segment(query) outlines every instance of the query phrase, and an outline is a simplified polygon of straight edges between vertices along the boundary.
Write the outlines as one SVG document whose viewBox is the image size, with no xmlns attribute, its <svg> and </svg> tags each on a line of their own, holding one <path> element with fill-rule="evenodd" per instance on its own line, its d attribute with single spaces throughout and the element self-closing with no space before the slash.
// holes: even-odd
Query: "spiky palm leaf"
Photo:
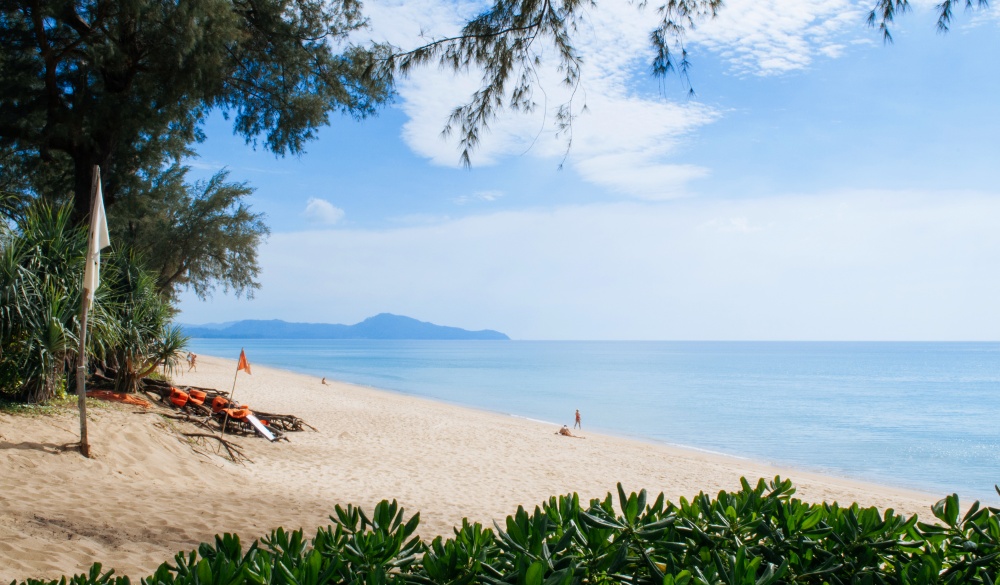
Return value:
<svg viewBox="0 0 1000 585">
<path fill-rule="evenodd" d="M 70 226 L 70 211 L 68 207 L 55 208 L 41 201 L 28 208 L 14 231 L 6 233 L 0 260 L 0 346 L 6 350 L 0 358 L 5 364 L 4 371 L 16 370 L 17 376 L 5 376 L 5 383 L 17 386 L 2 388 L 7 394 L 13 393 L 30 402 L 43 402 L 53 397 L 65 362 L 75 357 L 78 325 L 76 315 L 79 306 L 86 242 L 84 230 Z"/>
<path fill-rule="evenodd" d="M 159 294 L 155 276 L 141 268 L 141 263 L 132 252 L 118 252 L 112 255 L 109 264 L 109 287 L 102 304 L 112 331 L 108 338 L 113 340 L 110 355 L 117 364 L 118 370 L 115 385 L 117 391 L 134 392 L 139 388 L 141 379 L 151 373 L 163 363 L 172 368 L 178 364 L 187 341 L 178 328 L 170 326 L 172 310 L 168 302 Z"/>
</svg>

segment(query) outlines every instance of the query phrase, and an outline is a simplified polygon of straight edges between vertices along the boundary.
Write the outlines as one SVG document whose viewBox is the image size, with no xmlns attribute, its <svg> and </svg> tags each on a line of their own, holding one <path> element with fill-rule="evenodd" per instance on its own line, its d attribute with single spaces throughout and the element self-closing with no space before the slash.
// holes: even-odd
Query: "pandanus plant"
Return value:
<svg viewBox="0 0 1000 585">
<path fill-rule="evenodd" d="M 114 389 L 119 392 L 134 392 L 140 388 L 142 379 L 162 366 L 170 371 L 180 364 L 188 338 L 182 335 L 180 328 L 170 324 L 173 311 L 168 301 L 158 294 L 155 276 L 143 269 L 134 253 L 118 250 L 109 259 L 107 273 L 107 288 L 99 297 L 102 315 L 101 322 L 107 324 L 107 328 L 100 337 L 107 341 L 95 350 L 118 366 Z"/>
<path fill-rule="evenodd" d="M 4 235 L 0 243 L 0 367 L 4 374 L 2 391 L 19 399 L 35 403 L 47 401 L 55 396 L 66 362 L 74 360 L 77 349 L 78 313 L 86 249 L 86 231 L 71 226 L 69 207 L 54 207 L 44 202 L 37 202 L 29 208 L 13 230 L 4 223 Z"/>
<path fill-rule="evenodd" d="M 86 228 L 72 227 L 70 207 L 56 207 L 38 200 L 27 209 L 15 226 L 0 221 L 0 393 L 19 400 L 40 403 L 52 399 L 61 385 L 66 365 L 75 363 L 79 349 L 79 318 L 86 250 Z M 187 338 L 169 324 L 172 313 L 169 303 L 157 293 L 155 278 L 145 271 L 130 252 L 114 249 L 102 257 L 102 281 L 88 319 L 88 355 L 119 365 L 115 387 L 121 391 L 136 391 L 141 380 L 160 366 L 172 369 L 179 364 Z"/>
</svg>

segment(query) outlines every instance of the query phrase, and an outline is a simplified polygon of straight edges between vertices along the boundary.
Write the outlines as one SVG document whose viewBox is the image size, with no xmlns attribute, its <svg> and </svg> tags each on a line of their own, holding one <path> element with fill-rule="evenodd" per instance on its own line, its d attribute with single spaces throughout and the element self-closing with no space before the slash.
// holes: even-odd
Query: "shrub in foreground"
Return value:
<svg viewBox="0 0 1000 585">
<path fill-rule="evenodd" d="M 153 575 L 141 580 L 143 585 L 474 585 L 653 584 L 657 585 L 886 584 L 965 584 L 1000 585 L 1000 509 L 973 505 L 961 516 L 957 494 L 946 497 L 931 508 L 938 523 L 929 524 L 873 508 L 806 503 L 794 498 L 792 482 L 778 478 L 752 486 L 743 478 L 740 492 L 721 492 L 714 498 L 702 493 L 690 500 L 668 503 L 662 494 L 650 502 L 645 490 L 627 495 L 619 483 L 617 501 L 611 494 L 584 507 L 576 494 L 550 498 L 530 513 L 521 507 L 495 530 L 464 520 L 452 538 L 424 542 L 413 536 L 419 523 L 419 513 L 408 520 L 395 501 L 379 503 L 370 516 L 354 506 L 336 507 L 329 526 L 318 529 L 314 538 L 307 540 L 302 531 L 276 530 L 244 549 L 237 535 L 226 534 L 159 567 Z M 19 585 L 130 585 L 129 578 L 102 572 L 98 563 L 87 573 L 57 581 L 25 580 Z"/>
</svg>

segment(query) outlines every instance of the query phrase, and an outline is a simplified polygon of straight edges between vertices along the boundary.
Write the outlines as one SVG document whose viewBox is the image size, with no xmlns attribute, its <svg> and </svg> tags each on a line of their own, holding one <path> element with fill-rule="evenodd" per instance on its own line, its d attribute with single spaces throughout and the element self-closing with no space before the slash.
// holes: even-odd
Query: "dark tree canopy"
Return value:
<svg viewBox="0 0 1000 585">
<path fill-rule="evenodd" d="M 120 181 L 139 169 L 154 167 L 168 157 L 177 158 L 188 152 L 189 145 L 201 138 L 200 126 L 209 112 L 218 108 L 232 117 L 236 133 L 279 154 L 297 153 L 336 110 L 360 117 L 370 114 L 389 96 L 387 84 L 371 76 L 372 51 L 348 46 L 336 52 L 346 35 L 364 24 L 357 2 L 348 0 L 330 4 L 315 0 L 5 0 L 0 11 L 0 149 L 35 153 L 43 163 L 71 168 L 74 216 L 79 223 L 88 213 L 90 176 L 93 165 L 101 165 L 107 208 L 115 206 Z"/>
</svg>

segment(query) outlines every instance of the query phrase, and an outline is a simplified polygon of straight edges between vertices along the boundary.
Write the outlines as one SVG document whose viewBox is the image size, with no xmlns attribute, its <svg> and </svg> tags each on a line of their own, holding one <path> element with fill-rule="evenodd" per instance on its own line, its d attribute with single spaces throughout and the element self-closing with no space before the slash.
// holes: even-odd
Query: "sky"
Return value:
<svg viewBox="0 0 1000 585">
<path fill-rule="evenodd" d="M 933 2 L 911 1 L 912 11 L 897 20 L 889 46 L 864 21 L 873 0 L 729 0 L 716 19 L 703 22 L 687 36 L 692 97 L 681 78 L 652 79 L 646 40 L 656 16 L 653 7 L 605 0 L 589 10 L 576 38 L 585 66 L 571 105 L 577 113 L 570 142 L 553 125 L 554 112 L 569 96 L 547 60 L 540 71 L 535 113 L 501 115 L 472 157 L 472 169 L 461 167 L 457 141 L 441 137 L 449 113 L 478 87 L 475 75 L 456 75 L 433 66 L 417 70 L 399 85 L 396 100 L 369 120 L 334 117 L 301 156 L 281 157 L 246 144 L 219 114 L 209 120 L 189 177 L 202 180 L 222 168 L 256 188 L 249 202 L 273 230 L 260 250 L 260 288 L 250 300 L 216 292 L 207 302 L 183 293 L 178 321 L 193 324 L 259 319 L 352 324 L 384 311 L 465 329 L 496 329 L 518 339 L 662 340 L 1000 340 L 1000 116 L 997 111 L 1000 90 L 1000 10 L 957 11 L 950 33 L 936 33 Z M 385 0 L 364 5 L 371 22 L 366 37 L 411 48 L 425 35 L 452 34 L 485 4 L 434 0 Z"/>
</svg>

